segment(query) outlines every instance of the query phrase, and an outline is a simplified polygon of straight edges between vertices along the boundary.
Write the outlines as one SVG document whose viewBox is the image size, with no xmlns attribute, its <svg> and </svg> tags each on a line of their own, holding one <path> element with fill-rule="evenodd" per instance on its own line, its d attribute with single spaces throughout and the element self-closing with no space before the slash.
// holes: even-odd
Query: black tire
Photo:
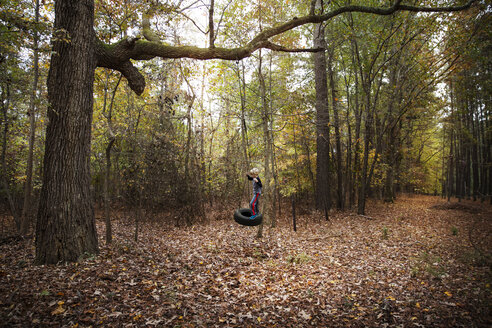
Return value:
<svg viewBox="0 0 492 328">
<path fill-rule="evenodd" d="M 249 226 L 256 226 L 262 223 L 263 216 L 260 212 L 254 219 L 250 219 L 253 214 L 252 210 L 248 208 L 240 208 L 235 211 L 234 216 L 234 220 L 238 223 L 242 225 Z"/>
</svg>

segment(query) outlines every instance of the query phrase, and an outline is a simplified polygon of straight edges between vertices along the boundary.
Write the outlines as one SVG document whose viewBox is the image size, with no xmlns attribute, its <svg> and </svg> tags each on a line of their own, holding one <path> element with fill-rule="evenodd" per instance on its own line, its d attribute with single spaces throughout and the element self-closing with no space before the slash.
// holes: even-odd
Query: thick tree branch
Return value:
<svg viewBox="0 0 492 328">
<path fill-rule="evenodd" d="M 427 12 L 452 12 L 464 10 L 470 8 L 472 4 L 478 0 L 470 0 L 467 4 L 460 6 L 434 7 L 425 7 L 401 5 L 401 0 L 396 0 L 392 6 L 387 8 L 374 7 L 358 6 L 353 5 L 341 7 L 322 15 L 310 15 L 299 18 L 295 18 L 281 25 L 264 30 L 255 37 L 250 43 L 255 43 L 261 40 L 265 40 L 277 35 L 281 34 L 287 31 L 305 24 L 314 23 L 318 24 L 331 19 L 341 14 L 351 12 L 367 13 L 379 15 L 390 15 L 398 11 Z"/>
<path fill-rule="evenodd" d="M 121 72 L 123 76 L 127 79 L 130 87 L 136 94 L 141 95 L 145 87 L 145 79 L 135 66 L 134 67 L 130 60 L 132 51 L 135 47 L 138 38 L 129 38 L 112 45 L 106 45 L 96 38 L 96 46 L 97 66 L 113 69 Z M 134 59 L 150 59 L 155 56 L 141 55 Z"/>
<path fill-rule="evenodd" d="M 168 58 L 190 58 L 204 60 L 212 59 L 239 60 L 250 56 L 255 51 L 261 48 L 266 48 L 277 51 L 290 52 L 316 52 L 324 49 L 291 49 L 269 42 L 270 38 L 300 26 L 312 23 L 316 24 L 324 22 L 344 13 L 355 12 L 382 15 L 390 15 L 398 11 L 425 12 L 452 12 L 464 10 L 469 8 L 478 0 L 471 0 L 461 6 L 435 7 L 425 7 L 405 5 L 401 4 L 402 0 L 395 0 L 392 6 L 386 8 L 361 6 L 344 6 L 321 15 L 314 15 L 312 8 L 308 16 L 293 19 L 283 24 L 271 28 L 265 29 L 254 37 L 249 43 L 242 47 L 232 48 L 215 47 L 214 45 L 212 11 L 209 18 L 212 22 L 209 26 L 210 30 L 211 43 L 209 48 L 201 48 L 193 46 L 170 46 L 159 42 L 158 36 L 151 31 L 149 16 L 143 15 L 143 35 L 148 40 L 127 39 L 112 45 L 104 45 L 101 41 L 97 40 L 96 52 L 98 60 L 98 66 L 110 68 L 118 70 L 128 79 L 130 86 L 137 94 L 141 94 L 145 86 L 144 78 L 131 63 L 129 59 L 140 60 L 147 60 L 155 57 Z"/>
</svg>

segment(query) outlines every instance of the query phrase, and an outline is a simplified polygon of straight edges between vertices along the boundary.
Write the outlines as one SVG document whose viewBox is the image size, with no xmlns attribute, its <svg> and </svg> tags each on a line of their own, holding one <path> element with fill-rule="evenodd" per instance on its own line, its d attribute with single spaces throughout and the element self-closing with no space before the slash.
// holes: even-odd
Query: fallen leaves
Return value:
<svg viewBox="0 0 492 328">
<path fill-rule="evenodd" d="M 331 326 L 437 326 L 486 326 L 490 321 L 488 307 L 490 296 L 489 268 L 482 265 L 470 245 L 467 233 L 472 213 L 451 207 L 432 207 L 440 199 L 428 197 L 417 197 L 401 200 L 389 208 L 376 202 L 369 207 L 370 221 L 348 213 L 332 213 L 328 223 L 314 213 L 299 218 L 297 234 L 290 229 L 290 218 L 281 219 L 277 228 L 267 232 L 263 240 L 255 240 L 255 230 L 237 225 L 231 220 L 214 221 L 207 225 L 197 225 L 187 230 L 142 222 L 141 241 L 132 243 L 133 227 L 130 222 L 114 221 L 114 245 L 106 246 L 101 242 L 101 253 L 77 263 L 57 266 L 32 266 L 32 246 L 29 241 L 3 246 L 0 250 L 0 315 L 8 326 L 157 326 L 201 327 L 206 326 Z M 488 222 L 482 219 L 480 229 L 491 231 Z M 387 238 L 381 238 L 382 227 L 387 227 Z M 27 264 L 21 268 L 14 264 L 23 259 Z M 456 227 L 460 233 L 453 235 L 449 227 Z M 98 221 L 98 228 L 103 232 L 103 225 Z"/>
<path fill-rule="evenodd" d="M 64 302 L 62 301 L 61 301 L 57 303 L 58 305 L 58 307 L 50 313 L 52 314 L 50 315 L 57 315 L 62 314 L 66 311 L 65 310 L 63 307 Z"/>
</svg>

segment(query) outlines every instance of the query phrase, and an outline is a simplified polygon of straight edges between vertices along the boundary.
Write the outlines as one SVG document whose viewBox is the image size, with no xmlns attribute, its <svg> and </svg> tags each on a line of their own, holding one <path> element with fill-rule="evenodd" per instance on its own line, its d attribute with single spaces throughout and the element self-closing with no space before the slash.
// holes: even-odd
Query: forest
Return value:
<svg viewBox="0 0 492 328">
<path fill-rule="evenodd" d="M 251 0 L 0 0 L 0 327 L 489 327 L 492 323 L 492 221 L 492 4 L 486 0 Z M 258 215 L 253 220 L 237 221 L 239 209 Z"/>
</svg>

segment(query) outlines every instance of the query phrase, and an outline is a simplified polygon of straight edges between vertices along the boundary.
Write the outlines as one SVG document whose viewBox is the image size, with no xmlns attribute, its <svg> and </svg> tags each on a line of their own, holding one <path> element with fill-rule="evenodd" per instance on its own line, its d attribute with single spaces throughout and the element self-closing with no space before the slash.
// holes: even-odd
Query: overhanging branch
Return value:
<svg viewBox="0 0 492 328">
<path fill-rule="evenodd" d="M 157 35 L 151 31 L 149 16 L 143 14 L 142 32 L 146 40 L 140 40 L 136 38 L 124 40 L 112 45 L 105 45 L 100 41 L 96 39 L 97 47 L 96 53 L 98 60 L 98 66 L 110 68 L 118 70 L 128 79 L 130 86 L 137 94 L 141 94 L 145 86 L 144 78 L 131 63 L 129 59 L 140 60 L 147 60 L 155 57 L 168 58 L 188 58 L 204 60 L 212 59 L 239 60 L 250 56 L 255 51 L 262 48 L 285 52 L 315 52 L 322 51 L 322 48 L 304 49 L 291 49 L 269 42 L 270 38 L 300 26 L 312 23 L 316 24 L 324 22 L 344 13 L 355 12 L 382 15 L 390 15 L 398 11 L 425 12 L 452 12 L 464 10 L 469 8 L 478 0 L 470 0 L 465 5 L 459 6 L 435 7 L 425 7 L 405 5 L 401 4 L 402 0 L 395 0 L 391 6 L 386 8 L 361 6 L 344 6 L 321 15 L 314 15 L 312 9 L 309 15 L 293 19 L 275 27 L 265 29 L 254 37 L 251 41 L 242 47 L 232 48 L 225 48 L 213 46 L 206 48 L 201 48 L 193 46 L 171 46 L 161 43 Z"/>
</svg>

